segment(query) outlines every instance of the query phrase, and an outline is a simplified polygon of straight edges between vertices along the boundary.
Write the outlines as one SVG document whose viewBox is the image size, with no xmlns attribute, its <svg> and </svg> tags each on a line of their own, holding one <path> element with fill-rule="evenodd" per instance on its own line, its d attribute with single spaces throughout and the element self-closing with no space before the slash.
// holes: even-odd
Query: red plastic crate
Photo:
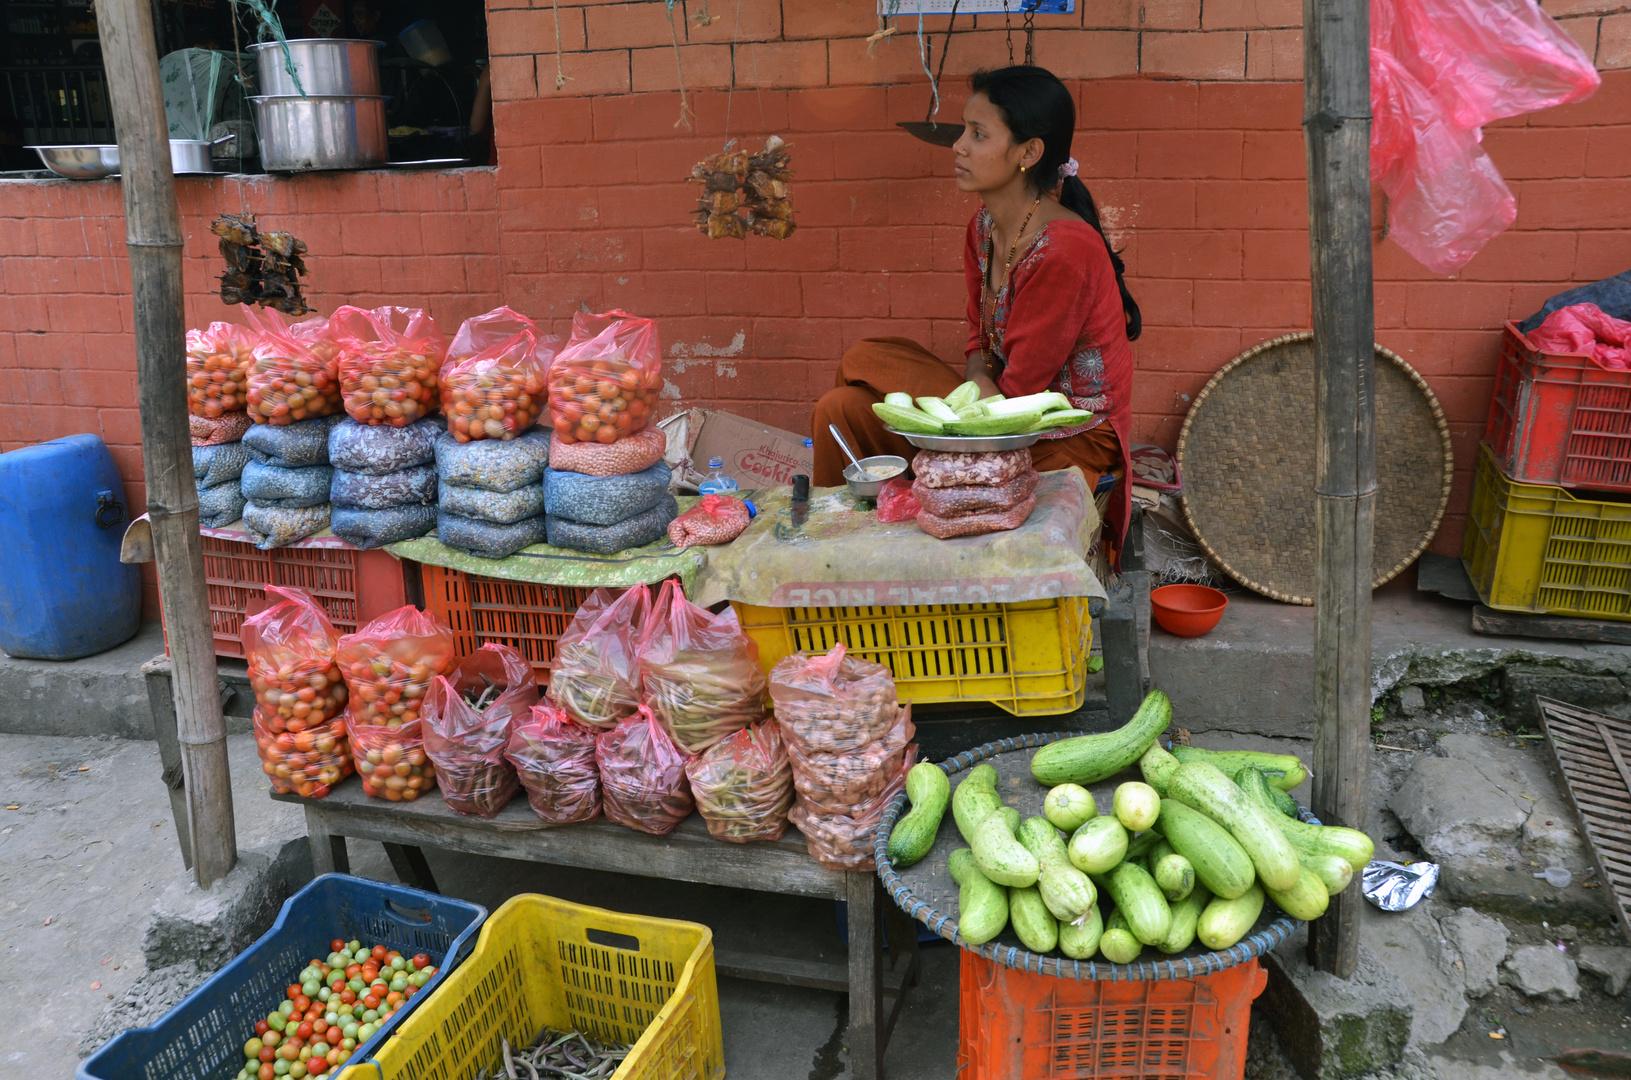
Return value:
<svg viewBox="0 0 1631 1080">
<path fill-rule="evenodd" d="M 532 664 L 539 684 L 547 686 L 556 643 L 592 589 L 527 583 L 467 574 L 458 570 L 422 564 L 425 608 L 452 628 L 458 655 L 468 655 L 485 643 L 498 643 L 514 648 Z"/>
<path fill-rule="evenodd" d="M 1139 1077 L 1154 1080 L 1239 1080 L 1243 1077 L 1252 1002 L 1266 986 L 1267 976 L 1255 959 L 1209 975 L 1186 979 L 1109 982 L 1066 979 L 1015 970 L 961 949 L 958 1080 L 1037 1080 L 1068 1077 L 1080 1080 Z"/>
<path fill-rule="evenodd" d="M 311 593 L 341 634 L 352 632 L 374 618 L 408 603 L 401 562 L 383 550 L 360 551 L 349 547 L 287 547 L 264 551 L 244 542 L 206 535 L 201 536 L 207 593 L 217 656 L 244 657 L 240 634 L 244 618 L 266 608 L 265 585 L 296 586 Z"/>
<path fill-rule="evenodd" d="M 1516 482 L 1631 493 L 1631 371 L 1608 370 L 1586 355 L 1545 353 L 1534 348 L 1511 321 L 1506 326 L 1485 437 L 1502 472 Z"/>
</svg>

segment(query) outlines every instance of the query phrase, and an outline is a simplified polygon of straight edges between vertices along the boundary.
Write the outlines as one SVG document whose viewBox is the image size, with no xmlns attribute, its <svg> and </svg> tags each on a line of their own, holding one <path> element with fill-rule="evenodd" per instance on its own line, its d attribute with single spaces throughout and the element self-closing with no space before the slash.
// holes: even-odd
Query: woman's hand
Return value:
<svg viewBox="0 0 1631 1080">
<path fill-rule="evenodd" d="M 1002 393 L 994 378 L 995 368 L 991 363 L 988 354 L 983 350 L 978 350 L 968 355 L 965 370 L 965 380 L 974 382 L 979 386 L 981 398 Z"/>
</svg>

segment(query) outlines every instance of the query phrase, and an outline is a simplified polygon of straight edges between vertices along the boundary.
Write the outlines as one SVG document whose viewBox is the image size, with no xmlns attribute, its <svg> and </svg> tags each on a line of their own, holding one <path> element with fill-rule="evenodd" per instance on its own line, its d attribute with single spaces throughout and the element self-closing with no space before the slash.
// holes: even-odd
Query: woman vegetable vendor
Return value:
<svg viewBox="0 0 1631 1080">
<path fill-rule="evenodd" d="M 870 407 L 890 392 L 941 398 L 967 379 L 978 383 L 982 396 L 999 393 L 1011 398 L 1052 390 L 1093 414 L 1086 424 L 1046 432 L 1031 450 L 1038 471 L 1080 467 L 1090 482 L 1113 470 L 1127 476 L 1132 362 L 1130 341 L 1140 336 L 1141 314 L 1125 284 L 1123 262 L 1106 240 L 1092 197 L 1079 178 L 1071 150 L 1076 111 L 1070 91 L 1049 71 L 1029 65 L 976 73 L 963 114 L 964 131 L 953 148 L 957 187 L 980 196 L 984 205 L 968 224 L 963 258 L 968 289 L 966 366 L 961 375 L 913 340 L 889 337 L 860 340 L 842 357 L 833 389 L 820 398 L 814 413 L 815 484 L 841 486 L 846 461 L 827 429 L 835 424 L 860 456 L 890 454 L 910 458 L 916 452 L 905 440 L 888 432 Z M 1122 536 L 1129 510 L 1129 484 L 1120 482 L 1108 515 L 1114 537 Z"/>
</svg>

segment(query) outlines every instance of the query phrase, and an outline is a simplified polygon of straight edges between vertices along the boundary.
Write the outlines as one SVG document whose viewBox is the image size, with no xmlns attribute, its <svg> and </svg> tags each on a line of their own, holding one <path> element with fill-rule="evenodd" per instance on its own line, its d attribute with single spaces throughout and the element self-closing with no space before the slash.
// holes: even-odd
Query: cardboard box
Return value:
<svg viewBox="0 0 1631 1080">
<path fill-rule="evenodd" d="M 725 471 L 744 490 L 790 485 L 795 474 L 813 475 L 813 450 L 802 436 L 721 411 L 695 408 L 664 419 L 659 425 L 669 439 L 665 458 L 679 481 L 694 487 L 709 475 L 708 461 L 713 457 L 723 458 Z"/>
</svg>

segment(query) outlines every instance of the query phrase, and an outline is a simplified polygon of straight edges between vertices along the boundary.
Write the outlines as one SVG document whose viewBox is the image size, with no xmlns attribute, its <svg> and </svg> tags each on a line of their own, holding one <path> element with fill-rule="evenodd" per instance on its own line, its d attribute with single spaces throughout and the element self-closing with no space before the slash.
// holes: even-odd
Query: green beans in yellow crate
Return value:
<svg viewBox="0 0 1631 1080">
<path fill-rule="evenodd" d="M 485 1067 L 489 1075 L 503 1075 L 503 1040 L 514 1049 L 528 1046 L 545 1029 L 582 1033 L 594 1042 L 632 1046 L 614 1075 L 617 1080 L 718 1080 L 725 1074 L 712 931 L 700 924 L 617 913 L 534 894 L 514 896 L 485 921 L 475 949 L 432 995 L 426 998 L 367 1063 L 353 1063 L 338 1080 L 471 1080 Z"/>
</svg>

